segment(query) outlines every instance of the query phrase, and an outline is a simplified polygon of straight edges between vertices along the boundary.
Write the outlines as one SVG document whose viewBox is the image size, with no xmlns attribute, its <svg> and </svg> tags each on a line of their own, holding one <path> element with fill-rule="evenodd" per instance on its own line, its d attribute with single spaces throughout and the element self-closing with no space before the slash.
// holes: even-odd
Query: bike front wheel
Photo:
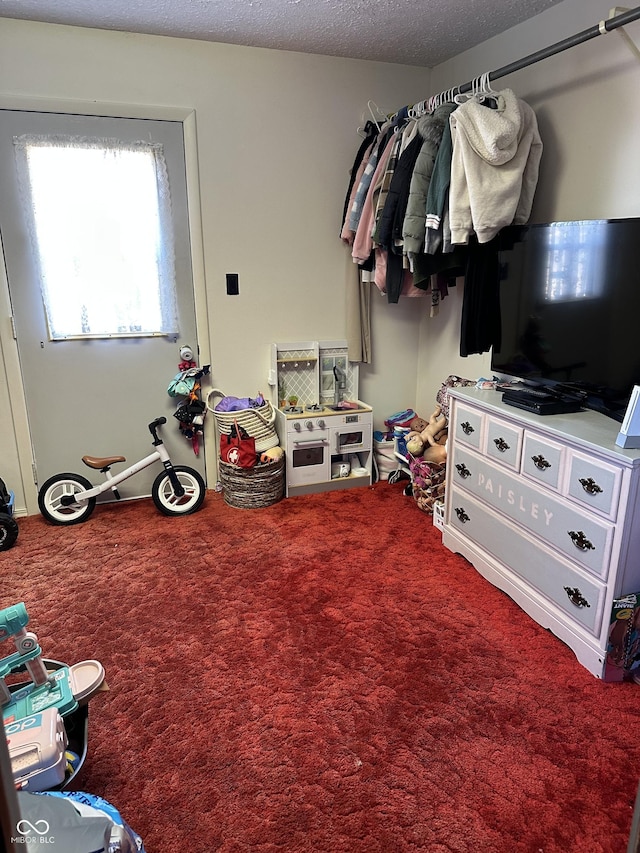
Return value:
<svg viewBox="0 0 640 853">
<path fill-rule="evenodd" d="M 206 488 L 203 478 L 196 470 L 186 466 L 174 466 L 173 470 L 184 490 L 184 495 L 176 496 L 168 471 L 164 471 L 155 479 L 152 489 L 152 497 L 157 510 L 166 515 L 184 515 L 196 512 L 202 504 L 205 498 Z"/>
<path fill-rule="evenodd" d="M 67 525 L 76 524 L 87 520 L 94 510 L 96 503 L 96 497 L 74 501 L 68 500 L 79 493 L 93 488 L 92 484 L 85 478 L 79 475 L 71 473 L 62 473 L 49 478 L 39 490 L 38 499 L 39 508 L 42 514 L 49 522 L 59 525 Z"/>
</svg>

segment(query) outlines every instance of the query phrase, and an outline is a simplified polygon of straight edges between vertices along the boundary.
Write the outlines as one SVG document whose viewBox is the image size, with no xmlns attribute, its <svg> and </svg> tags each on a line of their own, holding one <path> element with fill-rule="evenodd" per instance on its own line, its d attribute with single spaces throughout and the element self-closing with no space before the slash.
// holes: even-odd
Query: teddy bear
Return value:
<svg viewBox="0 0 640 853">
<path fill-rule="evenodd" d="M 416 421 L 426 424 L 421 430 L 412 428 L 406 438 L 406 446 L 409 453 L 415 457 L 421 457 L 428 462 L 442 462 L 446 461 L 447 418 L 442 412 L 441 406 L 437 405 L 427 423 L 418 418 L 411 422 L 413 426 L 421 426 Z"/>
</svg>

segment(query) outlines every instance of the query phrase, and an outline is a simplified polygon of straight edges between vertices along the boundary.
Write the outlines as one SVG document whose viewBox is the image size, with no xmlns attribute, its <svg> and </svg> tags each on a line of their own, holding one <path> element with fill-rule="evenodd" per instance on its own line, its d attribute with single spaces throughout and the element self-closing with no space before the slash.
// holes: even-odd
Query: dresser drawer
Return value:
<svg viewBox="0 0 640 853">
<path fill-rule="evenodd" d="M 468 408 L 462 405 L 456 404 L 454 419 L 455 417 L 454 432 L 455 440 L 479 450 L 481 445 L 483 419 L 481 413 Z"/>
<path fill-rule="evenodd" d="M 492 417 L 487 418 L 485 455 L 497 461 L 513 470 L 518 471 L 520 466 L 520 453 L 523 433 L 522 429 Z"/>
<path fill-rule="evenodd" d="M 561 478 L 564 449 L 559 445 L 542 436 L 526 431 L 524 437 L 521 471 L 526 476 L 546 487 L 558 491 L 561 486 Z"/>
<path fill-rule="evenodd" d="M 613 533 L 613 526 L 605 521 L 595 518 L 550 492 L 541 491 L 522 477 L 518 477 L 463 448 L 454 447 L 452 478 L 453 482 L 528 530 L 549 545 L 559 550 L 584 568 L 602 578 L 607 577 Z"/>
<path fill-rule="evenodd" d="M 600 460 L 594 460 L 573 450 L 570 455 L 569 478 L 567 488 L 567 494 L 573 499 L 583 505 L 602 513 L 612 519 L 616 519 L 622 474 L 621 470 Z"/>
<path fill-rule="evenodd" d="M 463 491 L 453 488 L 451 495 L 451 509 L 449 525 L 472 542 L 482 547 L 543 596 L 593 635 L 597 636 L 600 630 L 606 587 L 593 578 L 588 578 L 552 552 L 545 548 Z"/>
</svg>

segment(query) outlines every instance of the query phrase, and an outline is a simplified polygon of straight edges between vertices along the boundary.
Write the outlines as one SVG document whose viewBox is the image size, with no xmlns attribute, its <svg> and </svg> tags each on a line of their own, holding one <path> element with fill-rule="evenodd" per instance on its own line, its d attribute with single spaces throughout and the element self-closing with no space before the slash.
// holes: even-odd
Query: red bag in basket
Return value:
<svg viewBox="0 0 640 853">
<path fill-rule="evenodd" d="M 239 426 L 235 420 L 229 435 L 222 434 L 220 438 L 220 457 L 222 461 L 231 464 L 244 468 L 251 468 L 255 466 L 257 461 L 255 442 L 255 438 L 250 436 L 243 427 Z"/>
</svg>

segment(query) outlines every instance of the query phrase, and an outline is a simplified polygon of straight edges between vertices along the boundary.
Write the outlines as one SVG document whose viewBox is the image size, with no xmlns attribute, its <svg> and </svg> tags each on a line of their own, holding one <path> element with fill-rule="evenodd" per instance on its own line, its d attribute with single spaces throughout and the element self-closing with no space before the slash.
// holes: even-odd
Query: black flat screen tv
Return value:
<svg viewBox="0 0 640 853">
<path fill-rule="evenodd" d="M 579 393 L 585 407 L 598 410 L 618 420 L 623 418 L 633 385 L 640 384 L 640 218 L 592 220 L 511 226 L 502 230 L 499 241 L 501 340 L 492 350 L 492 369 L 495 373 L 553 390 Z"/>
</svg>

